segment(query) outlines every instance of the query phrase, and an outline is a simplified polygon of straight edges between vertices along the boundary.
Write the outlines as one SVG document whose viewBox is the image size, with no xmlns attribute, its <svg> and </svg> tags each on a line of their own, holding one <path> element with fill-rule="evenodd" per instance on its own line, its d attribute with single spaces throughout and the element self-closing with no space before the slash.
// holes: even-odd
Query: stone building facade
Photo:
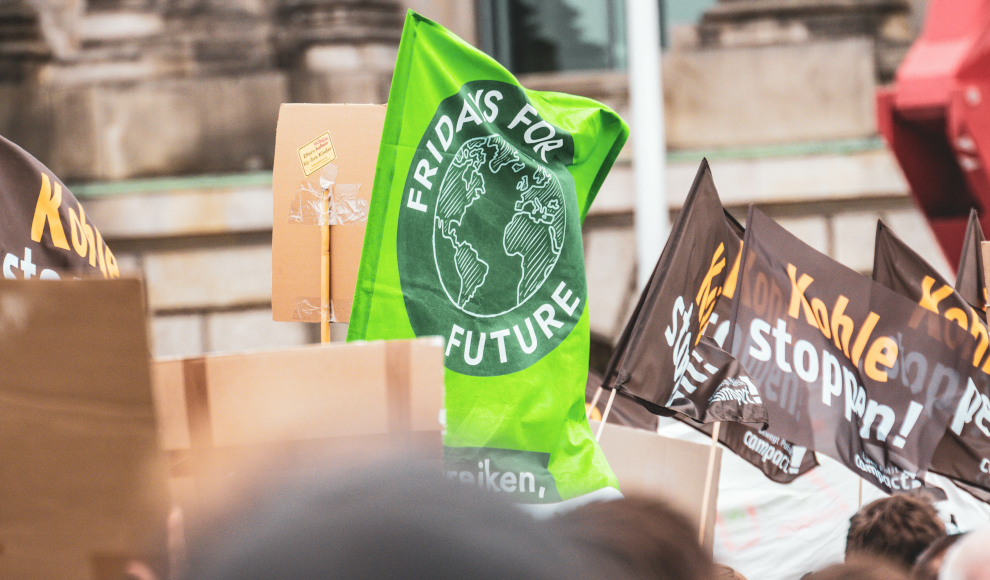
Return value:
<svg viewBox="0 0 990 580">
<path fill-rule="evenodd" d="M 122 269 L 146 277 L 155 355 L 164 356 L 301 344 L 319 340 L 314 325 L 272 322 L 270 314 L 271 238 L 271 166 L 278 106 L 283 102 L 385 102 L 405 8 L 411 7 L 441 22 L 471 42 L 485 44 L 486 17 L 501 0 L 89 0 L 0 0 L 0 132 L 36 155 L 74 189 L 118 256 Z M 855 269 L 870 271 L 876 218 L 881 218 L 945 273 L 949 270 L 895 163 L 877 134 L 872 102 L 876 87 L 889 79 L 917 31 L 923 0 L 720 0 L 709 7 L 697 25 L 671 32 L 663 66 L 668 153 L 667 191 L 672 216 L 681 205 L 701 157 L 708 157 L 724 204 L 741 219 L 753 202 L 806 242 Z M 528 73 L 520 76 L 526 87 L 587 95 L 611 105 L 631 124 L 633 137 L 599 194 L 584 227 L 591 320 L 598 366 L 621 329 L 636 298 L 631 154 L 637 125 L 628 115 L 628 80 L 621 70 Z"/>
</svg>

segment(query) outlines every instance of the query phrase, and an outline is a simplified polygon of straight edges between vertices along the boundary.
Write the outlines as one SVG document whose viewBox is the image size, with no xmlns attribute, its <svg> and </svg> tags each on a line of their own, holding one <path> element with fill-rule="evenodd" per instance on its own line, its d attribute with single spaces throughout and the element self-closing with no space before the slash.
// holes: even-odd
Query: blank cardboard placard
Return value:
<svg viewBox="0 0 990 580">
<path fill-rule="evenodd" d="M 273 175 L 273 214 L 272 313 L 275 321 L 321 322 L 321 279 L 322 225 L 330 223 L 330 301 L 332 322 L 348 322 L 356 283 L 385 112 L 385 105 L 327 104 L 282 104 L 278 120 Z M 329 206 L 320 206 L 320 196 L 332 195 Z"/>
<path fill-rule="evenodd" d="M 155 389 L 163 446 L 170 451 L 208 446 L 225 447 L 377 435 L 400 432 L 440 431 L 439 414 L 443 406 L 443 342 L 436 338 L 421 338 L 412 340 L 307 346 L 288 349 L 157 361 L 154 365 Z"/>
<path fill-rule="evenodd" d="M 297 469 L 324 468 L 340 459 L 342 465 L 356 457 L 367 458 L 396 444 L 413 445 L 413 451 L 439 461 L 441 453 L 441 410 L 443 406 L 443 347 L 438 337 L 396 341 L 317 345 L 288 349 L 154 361 L 153 380 L 162 445 L 170 457 L 170 480 L 175 501 L 182 506 L 187 523 L 193 525 L 238 494 L 238 487 L 262 474 L 288 467 Z"/>
<path fill-rule="evenodd" d="M 665 500 L 686 515 L 694 526 L 698 526 L 700 521 L 710 446 L 661 436 L 653 432 L 606 423 L 600 442 L 602 448 L 610 465 L 618 478 L 621 490 L 625 494 L 633 494 Z M 705 549 L 712 552 L 722 448 L 716 448 L 715 467 L 713 473 L 713 483 L 705 525 Z M 592 429 L 597 431 L 598 423 L 592 422 Z"/>
<path fill-rule="evenodd" d="M 168 504 L 165 469 L 158 446 L 149 369 L 150 362 L 142 285 L 137 279 L 64 281 L 0 280 L 0 501 L 0 578 L 11 580 L 50 578 L 106 580 L 117 577 L 129 560 L 137 558 L 163 562 Z"/>
</svg>

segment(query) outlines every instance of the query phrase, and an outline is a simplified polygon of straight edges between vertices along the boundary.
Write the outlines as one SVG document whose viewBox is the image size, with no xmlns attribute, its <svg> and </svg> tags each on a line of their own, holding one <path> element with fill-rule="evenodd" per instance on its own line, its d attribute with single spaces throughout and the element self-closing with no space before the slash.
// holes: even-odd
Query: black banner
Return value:
<svg viewBox="0 0 990 580">
<path fill-rule="evenodd" d="M 869 482 L 889 493 L 908 487 L 919 487 L 937 446 L 952 419 L 970 375 L 974 340 L 955 324 L 924 309 L 904 297 L 812 249 L 753 207 L 749 209 L 742 261 L 732 315 L 731 353 L 743 364 L 760 389 L 774 433 L 794 443 L 834 457 Z M 925 373 L 917 376 L 920 386 L 917 394 L 897 381 L 901 354 L 914 353 L 925 360 Z M 915 318 L 937 330 L 935 334 L 903 332 Z M 780 378 L 776 385 L 762 377 L 778 373 Z"/>
<path fill-rule="evenodd" d="M 882 221 L 877 226 L 873 279 L 914 302 L 923 308 L 959 325 L 976 339 L 976 348 L 971 358 L 972 374 L 970 381 L 957 383 L 952 390 L 964 390 L 948 430 L 936 449 L 930 469 L 955 481 L 970 484 L 960 486 L 985 502 L 986 494 L 975 493 L 970 485 L 990 492 L 990 374 L 987 328 L 982 319 L 960 292 L 956 291 L 922 258 L 902 241 Z M 894 382 L 902 385 L 914 394 L 920 394 L 925 385 L 917 379 L 928 372 L 921 367 L 927 364 L 925 356 L 910 352 L 900 352 L 897 363 L 900 372 L 895 374 Z M 939 329 L 921 325 L 922 317 L 912 317 L 903 332 L 938 333 Z"/>
<path fill-rule="evenodd" d="M 984 238 L 977 211 L 972 209 L 970 214 L 958 267 L 955 285 L 956 290 L 968 304 L 973 307 L 986 321 L 987 290 L 985 282 L 981 246 Z"/>
<path fill-rule="evenodd" d="M 755 426 L 734 422 L 725 422 L 720 430 L 719 441 L 737 455 L 761 470 L 769 479 L 778 483 L 788 483 L 818 466 L 817 458 L 813 452 L 802 446 L 797 446 L 776 435 L 769 429 L 759 429 Z M 723 345 L 728 334 L 734 288 L 730 288 L 718 300 L 704 335 L 713 339 L 718 345 Z M 742 238 L 746 230 L 726 211 L 725 218 L 735 239 L 735 254 L 738 258 L 742 249 Z M 711 425 L 699 425 L 693 421 L 686 419 L 682 421 L 711 436 Z M 774 377 L 764 377 L 763 380 L 774 381 Z"/>
<path fill-rule="evenodd" d="M 0 136 L 0 262 L 4 279 L 58 279 L 65 276 L 84 276 L 101 275 L 105 278 L 119 278 L 117 261 L 96 227 L 90 222 L 83 208 L 60 180 L 40 162 L 15 144 Z"/>
<path fill-rule="evenodd" d="M 652 413 L 667 416 L 677 413 L 700 422 L 733 421 L 766 424 L 767 415 L 756 388 L 740 365 L 713 340 L 703 336 L 708 326 L 718 323 L 712 317 L 720 296 L 732 294 L 736 277 L 739 240 L 726 221 L 707 161 L 703 160 L 684 205 L 676 220 L 661 256 L 614 351 L 603 381 L 603 388 L 616 389 L 634 398 Z"/>
</svg>

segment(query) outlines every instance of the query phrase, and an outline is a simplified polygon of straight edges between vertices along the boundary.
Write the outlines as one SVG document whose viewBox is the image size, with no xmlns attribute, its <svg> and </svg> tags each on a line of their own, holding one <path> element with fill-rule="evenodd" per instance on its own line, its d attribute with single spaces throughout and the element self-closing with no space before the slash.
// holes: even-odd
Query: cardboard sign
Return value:
<svg viewBox="0 0 990 580">
<path fill-rule="evenodd" d="M 7 580 L 34 580 L 39 578 L 116 579 L 130 562 L 140 560 L 155 567 L 164 561 L 165 533 L 168 505 L 165 469 L 158 446 L 149 369 L 149 352 L 141 282 L 126 279 L 61 282 L 0 280 L 0 506 L 0 578 Z"/>
<path fill-rule="evenodd" d="M 282 104 L 277 127 L 273 179 L 273 237 L 272 300 L 273 320 L 319 322 L 325 307 L 330 322 L 349 322 L 385 113 L 385 105 L 305 104 Z M 330 277 L 329 300 L 325 302 L 325 290 L 321 287 L 322 229 L 329 225 L 329 247 Z"/>
<path fill-rule="evenodd" d="M 435 337 L 416 340 L 308 346 L 282 350 L 154 361 L 153 374 L 162 445 L 169 452 L 195 448 L 249 446 L 406 432 L 440 432 L 439 414 L 443 405 L 443 343 Z"/>
<path fill-rule="evenodd" d="M 650 497 L 666 501 L 686 515 L 693 525 L 700 526 L 700 522 L 710 446 L 661 436 L 649 431 L 606 423 L 599 443 L 618 479 L 623 494 Z M 705 549 L 712 552 L 722 449 L 717 447 L 713 476 L 713 480 L 705 523 Z M 597 432 L 598 422 L 591 422 L 592 430 Z"/>
<path fill-rule="evenodd" d="M 426 338 L 418 340 L 311 346 L 284 350 L 155 361 L 153 373 L 161 443 L 169 456 L 173 500 L 182 508 L 187 527 L 194 528 L 205 518 L 237 499 L 242 485 L 249 487 L 255 474 L 286 468 L 327 467 L 327 463 L 346 465 L 383 453 L 395 452 L 395 446 L 412 444 L 415 452 L 439 463 L 441 452 L 441 415 L 443 404 L 443 351 L 440 339 Z"/>
</svg>

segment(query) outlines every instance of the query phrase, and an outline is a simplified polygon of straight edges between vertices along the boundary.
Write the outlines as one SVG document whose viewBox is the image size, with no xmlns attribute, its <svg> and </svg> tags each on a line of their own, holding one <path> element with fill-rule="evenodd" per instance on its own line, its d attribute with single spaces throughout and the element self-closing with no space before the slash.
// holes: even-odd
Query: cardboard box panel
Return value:
<svg viewBox="0 0 990 580">
<path fill-rule="evenodd" d="M 142 285 L 136 280 L 33 281 L 0 280 L 0 414 L 0 578 L 7 580 L 62 578 L 103 580 L 112 577 L 134 557 L 163 563 L 168 502 L 165 467 L 158 446 L 149 372 L 149 357 Z"/>
<path fill-rule="evenodd" d="M 661 436 L 651 432 L 607 423 L 600 439 L 600 444 L 618 480 L 623 493 L 652 497 L 666 501 L 685 514 L 695 526 L 699 526 L 710 450 L 710 446 Z M 705 542 L 707 550 L 712 551 L 722 449 L 717 447 L 712 487 L 705 525 Z M 598 422 L 592 422 L 592 432 L 597 432 Z"/>
<path fill-rule="evenodd" d="M 307 346 L 284 350 L 155 361 L 155 391 L 164 448 L 171 451 L 200 447 L 250 446 L 259 444 L 365 436 L 402 432 L 440 431 L 439 414 L 443 404 L 443 351 L 440 339 L 424 338 L 414 340 Z"/>
<path fill-rule="evenodd" d="M 330 222 L 330 298 L 334 322 L 348 322 L 355 288 L 385 112 L 385 105 L 305 104 L 282 104 L 278 119 L 273 177 L 273 243 L 272 304 L 274 321 L 320 322 L 321 298 L 321 223 Z M 333 205 L 328 214 L 319 205 L 319 195 L 328 191 L 333 194 Z"/>
<path fill-rule="evenodd" d="M 411 392 L 410 399 L 410 430 L 415 432 L 436 430 L 439 423 L 439 411 L 443 406 L 443 393 L 436 390 L 435 385 L 443 385 L 444 375 L 443 359 L 444 361 L 443 342 L 440 338 L 429 338 L 409 342 L 409 355 L 408 360 Z"/>
<path fill-rule="evenodd" d="M 388 428 L 385 414 L 376 411 L 385 408 L 387 396 L 384 364 L 380 364 L 385 352 L 385 344 L 373 344 L 360 349 L 352 349 L 345 364 L 339 357 L 313 356 L 319 349 L 288 351 L 240 356 L 212 357 L 206 361 L 206 374 L 214 445 L 221 446 L 319 438 L 329 435 L 333 430 L 358 435 L 386 432 Z"/>
</svg>

